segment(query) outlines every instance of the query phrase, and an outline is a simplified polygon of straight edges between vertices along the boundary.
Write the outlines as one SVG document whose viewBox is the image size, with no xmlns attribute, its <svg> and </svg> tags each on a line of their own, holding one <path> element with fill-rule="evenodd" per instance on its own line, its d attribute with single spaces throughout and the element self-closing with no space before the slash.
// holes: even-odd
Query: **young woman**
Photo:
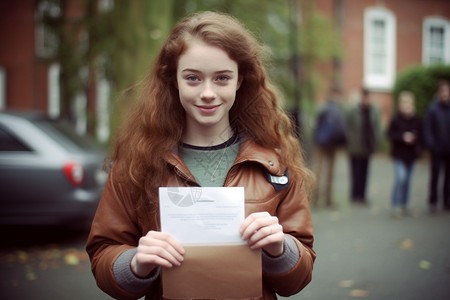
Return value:
<svg viewBox="0 0 450 300">
<path fill-rule="evenodd" d="M 407 208 L 409 200 L 409 194 L 410 184 L 414 163 L 418 156 L 422 137 L 422 128 L 421 121 L 415 113 L 415 101 L 414 94 L 408 91 L 404 91 L 399 94 L 398 112 L 394 116 L 391 121 L 388 128 L 388 136 L 391 142 L 391 151 L 394 163 L 395 175 L 395 181 L 392 196 L 393 217 L 398 217 L 407 212 Z"/>
<path fill-rule="evenodd" d="M 312 177 L 304 163 L 300 146 L 293 134 L 290 120 L 282 111 L 275 90 L 270 84 L 260 57 L 262 48 L 248 31 L 234 18 L 219 13 L 205 12 L 190 16 L 174 27 L 162 48 L 151 72 L 146 80 L 136 108 L 122 127 L 113 146 L 110 174 L 93 223 L 87 246 L 94 275 L 100 288 L 113 297 L 135 299 L 145 295 L 150 299 L 162 299 L 160 269 L 182 265 L 185 251 L 180 243 L 167 233 L 160 232 L 158 202 L 158 186 L 244 186 L 246 216 L 239 233 L 252 249 L 262 249 L 263 299 L 276 299 L 276 293 L 287 296 L 298 292 L 310 282 L 315 254 L 313 250 L 313 232 L 307 196 Z"/>
</svg>

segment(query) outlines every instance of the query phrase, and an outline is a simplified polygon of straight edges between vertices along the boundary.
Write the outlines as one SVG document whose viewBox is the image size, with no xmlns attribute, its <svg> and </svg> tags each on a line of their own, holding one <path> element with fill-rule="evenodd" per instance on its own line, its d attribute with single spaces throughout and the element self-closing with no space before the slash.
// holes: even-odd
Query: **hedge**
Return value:
<svg viewBox="0 0 450 300">
<path fill-rule="evenodd" d="M 425 113 L 428 103 L 434 99 L 438 81 L 444 79 L 450 81 L 450 65 L 442 65 L 428 66 L 416 65 L 408 68 L 400 72 L 397 77 L 393 90 L 393 94 L 395 106 L 396 108 L 398 104 L 398 96 L 400 92 L 406 90 L 410 91 L 415 95 L 416 101 L 416 109 L 418 114 L 422 116 Z"/>
</svg>

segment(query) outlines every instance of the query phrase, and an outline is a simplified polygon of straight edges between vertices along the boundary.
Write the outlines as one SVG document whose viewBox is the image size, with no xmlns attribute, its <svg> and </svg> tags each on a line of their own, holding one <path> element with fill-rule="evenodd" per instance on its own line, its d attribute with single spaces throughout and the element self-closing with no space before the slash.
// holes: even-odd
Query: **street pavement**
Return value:
<svg viewBox="0 0 450 300">
<path fill-rule="evenodd" d="M 428 212 L 426 200 L 428 189 L 428 163 L 425 158 L 416 164 L 411 193 L 411 215 L 400 219 L 393 218 L 390 213 L 390 198 L 393 182 L 393 167 L 390 158 L 384 155 L 378 155 L 371 161 L 368 192 L 369 206 L 355 206 L 350 203 L 348 197 L 349 184 L 348 163 L 344 152 L 338 156 L 335 170 L 334 195 L 334 207 L 330 209 L 322 206 L 312 207 L 312 215 L 315 234 L 315 249 L 318 255 L 315 263 L 312 282 L 302 291 L 289 299 L 337 300 L 342 299 L 362 299 L 439 300 L 450 299 L 450 214 L 439 211 L 433 215 Z M 0 299 L 11 299 L 112 299 L 96 287 L 84 248 L 87 232 L 24 228 L 20 229 L 0 228 L 2 243 L 0 250 Z"/>
<path fill-rule="evenodd" d="M 441 300 L 450 299 L 450 213 L 439 211 L 433 215 L 429 213 L 426 200 L 428 192 L 429 166 L 427 159 L 422 159 L 416 164 L 412 181 L 410 203 L 411 215 L 400 219 L 392 217 L 390 202 L 394 178 L 392 161 L 385 155 L 376 155 L 370 164 L 368 194 L 369 202 L 368 206 L 352 205 L 349 200 L 349 175 L 348 160 L 345 154 L 341 153 L 337 161 L 333 193 L 335 207 L 331 209 L 320 206 L 311 208 L 315 235 L 315 249 L 317 253 L 312 282 L 302 291 L 288 299 L 312 299 L 316 300 L 331 299 L 360 299 Z"/>
</svg>

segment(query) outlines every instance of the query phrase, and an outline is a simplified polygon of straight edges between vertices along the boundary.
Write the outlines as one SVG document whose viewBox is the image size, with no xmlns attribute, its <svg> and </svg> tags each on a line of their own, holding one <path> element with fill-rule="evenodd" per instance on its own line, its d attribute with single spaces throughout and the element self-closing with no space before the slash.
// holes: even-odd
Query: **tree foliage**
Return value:
<svg viewBox="0 0 450 300">
<path fill-rule="evenodd" d="M 342 58 L 342 52 L 340 42 L 336 26 L 331 19 L 315 9 L 313 1 L 301 1 L 302 21 L 300 25 L 301 31 L 300 50 L 303 66 L 302 83 L 303 81 L 303 98 L 312 101 L 315 99 L 317 91 L 327 82 L 331 85 L 329 81 L 333 82 L 336 78 L 337 74 L 327 74 L 319 67 L 324 63 L 331 63 Z"/>
<path fill-rule="evenodd" d="M 428 105 L 435 97 L 438 81 L 443 79 L 450 80 L 450 66 L 446 65 L 438 65 L 430 66 L 414 65 L 416 66 L 411 66 L 398 74 L 393 90 L 393 94 L 395 106 L 398 106 L 398 96 L 401 91 L 411 91 L 414 95 L 416 99 L 416 110 L 419 115 L 423 115 Z"/>
<path fill-rule="evenodd" d="M 57 59 L 61 62 L 62 99 L 65 101 L 64 110 L 69 111 L 76 94 L 83 90 L 89 97 L 88 91 L 95 83 L 97 77 L 100 73 L 112 84 L 111 107 L 116 107 L 112 113 L 113 131 L 120 119 L 121 112 L 128 106 L 126 101 L 118 101 L 120 94 L 126 91 L 130 92 L 135 84 L 141 80 L 149 69 L 169 31 L 179 19 L 191 13 L 207 10 L 226 12 L 240 19 L 255 35 L 260 42 L 266 45 L 270 56 L 268 68 L 271 79 L 280 89 L 290 107 L 299 107 L 300 97 L 312 101 L 323 77 L 317 70 L 319 63 L 339 57 L 339 46 L 333 24 L 324 16 L 315 11 L 312 0 L 274 0 L 270 1 L 252 0 L 243 1 L 237 0 L 143 0 L 115 1 L 112 9 L 105 11 L 99 10 L 99 1 L 79 0 L 83 12 L 80 19 L 74 21 L 64 18 L 52 25 L 59 34 L 60 45 Z M 45 0 L 49 1 L 59 1 L 64 12 L 74 0 Z M 86 47 L 79 47 L 83 33 L 88 37 Z M 96 117 L 88 118 L 92 128 Z M 298 16 L 298 11 L 302 11 L 302 17 Z M 93 109 L 89 104 L 87 109 Z"/>
</svg>

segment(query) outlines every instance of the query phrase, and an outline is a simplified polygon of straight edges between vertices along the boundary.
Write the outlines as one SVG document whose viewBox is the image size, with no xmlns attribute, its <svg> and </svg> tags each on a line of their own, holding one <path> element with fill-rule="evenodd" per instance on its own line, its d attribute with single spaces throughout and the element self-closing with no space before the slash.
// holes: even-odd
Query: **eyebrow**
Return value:
<svg viewBox="0 0 450 300">
<path fill-rule="evenodd" d="M 203 73 L 202 71 L 194 69 L 188 68 L 184 69 L 180 72 L 190 72 L 199 73 Z M 225 69 L 227 70 L 222 70 L 214 72 L 214 74 L 233 73 L 235 72 L 231 70 L 229 70 Z"/>
</svg>

